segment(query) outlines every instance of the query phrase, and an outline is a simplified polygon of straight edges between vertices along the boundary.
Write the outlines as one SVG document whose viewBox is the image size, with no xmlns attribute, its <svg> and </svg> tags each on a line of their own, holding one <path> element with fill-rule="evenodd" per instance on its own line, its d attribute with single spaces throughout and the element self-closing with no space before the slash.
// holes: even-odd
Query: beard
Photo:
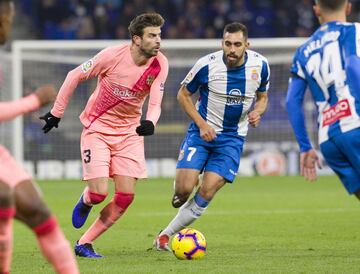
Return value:
<svg viewBox="0 0 360 274">
<path fill-rule="evenodd" d="M 227 65 L 227 66 L 231 67 L 235 67 L 239 65 L 241 61 L 242 57 L 238 57 L 240 56 L 233 54 L 230 54 L 226 55 L 226 60 L 225 58 Z"/>
<path fill-rule="evenodd" d="M 156 56 L 158 54 L 158 50 L 154 49 L 156 48 L 147 49 L 143 47 L 140 47 L 140 50 L 141 54 L 147 58 L 150 58 Z"/>
</svg>

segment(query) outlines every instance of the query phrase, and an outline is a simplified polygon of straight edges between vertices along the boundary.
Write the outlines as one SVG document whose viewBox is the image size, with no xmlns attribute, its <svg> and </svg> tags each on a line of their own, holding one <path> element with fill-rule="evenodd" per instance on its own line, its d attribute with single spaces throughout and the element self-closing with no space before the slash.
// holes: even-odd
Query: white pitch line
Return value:
<svg viewBox="0 0 360 274">
<path fill-rule="evenodd" d="M 211 209 L 204 213 L 207 215 L 220 216 L 232 216 L 253 215 L 270 215 L 277 214 L 275 215 L 288 214 L 302 214 L 306 213 L 311 214 L 334 213 L 356 212 L 360 212 L 360 209 L 355 209 L 357 208 L 352 209 L 336 208 L 326 208 L 322 209 L 314 209 L 316 210 L 308 209 L 289 209 L 267 210 L 250 210 L 228 211 L 211 211 Z M 155 212 L 139 213 L 135 213 L 135 215 L 143 217 L 164 216 L 173 216 L 177 211 L 164 211 L 162 212 Z"/>
</svg>

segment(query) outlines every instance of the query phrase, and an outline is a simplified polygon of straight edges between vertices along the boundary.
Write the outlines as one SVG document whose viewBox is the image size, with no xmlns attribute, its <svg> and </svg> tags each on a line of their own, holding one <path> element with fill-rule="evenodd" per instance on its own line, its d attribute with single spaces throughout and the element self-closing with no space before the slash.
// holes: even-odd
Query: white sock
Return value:
<svg viewBox="0 0 360 274">
<path fill-rule="evenodd" d="M 169 236 L 171 236 L 191 224 L 203 214 L 207 207 L 200 207 L 195 201 L 193 197 L 192 199 L 188 200 L 179 210 L 177 214 L 174 218 L 168 225 L 160 234 L 161 235 L 165 234 Z"/>
</svg>

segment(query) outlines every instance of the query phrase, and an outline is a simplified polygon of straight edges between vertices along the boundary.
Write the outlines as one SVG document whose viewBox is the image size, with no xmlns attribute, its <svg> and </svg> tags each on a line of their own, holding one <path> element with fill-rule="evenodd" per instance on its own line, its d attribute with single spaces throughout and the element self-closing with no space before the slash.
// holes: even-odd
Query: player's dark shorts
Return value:
<svg viewBox="0 0 360 274">
<path fill-rule="evenodd" d="M 209 171 L 213 172 L 223 177 L 227 182 L 233 182 L 238 171 L 242 151 L 245 138 L 240 136 L 224 134 L 219 134 L 215 140 L 208 142 L 202 140 L 198 132 L 188 132 L 181 146 L 177 164 L 177 168 L 186 168 L 199 170 L 204 172 Z"/>
<path fill-rule="evenodd" d="M 321 144 L 320 147 L 322 153 L 329 166 L 330 166 L 339 177 L 347 191 L 351 194 L 359 190 L 360 190 L 360 128 L 359 128 L 343 133 L 340 135 L 336 136 Z"/>
</svg>

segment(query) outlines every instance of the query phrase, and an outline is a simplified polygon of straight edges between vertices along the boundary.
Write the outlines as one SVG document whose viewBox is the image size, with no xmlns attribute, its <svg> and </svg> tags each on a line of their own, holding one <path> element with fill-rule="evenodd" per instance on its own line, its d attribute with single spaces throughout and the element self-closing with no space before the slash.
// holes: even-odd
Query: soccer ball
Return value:
<svg viewBox="0 0 360 274">
<path fill-rule="evenodd" d="M 171 244 L 172 250 L 174 254 L 178 259 L 185 260 L 185 259 L 190 260 L 196 260 L 201 258 L 205 255 L 206 249 L 206 242 L 205 238 L 202 233 L 194 229 L 189 228 L 185 228 L 177 233 L 173 238 Z"/>
</svg>

